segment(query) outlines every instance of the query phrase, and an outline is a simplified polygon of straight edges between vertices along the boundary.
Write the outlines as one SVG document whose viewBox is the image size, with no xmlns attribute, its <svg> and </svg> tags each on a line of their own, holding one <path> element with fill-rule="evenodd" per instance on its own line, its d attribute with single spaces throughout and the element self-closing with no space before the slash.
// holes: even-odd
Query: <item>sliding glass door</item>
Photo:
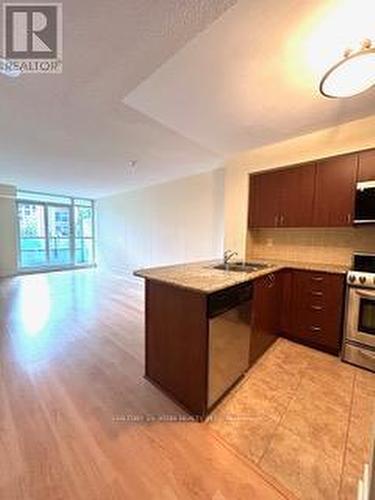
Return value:
<svg viewBox="0 0 375 500">
<path fill-rule="evenodd" d="M 88 262 L 92 262 L 94 250 L 93 231 L 93 211 L 92 206 L 79 205 L 75 205 L 74 209 L 75 225 L 75 260 L 77 264 L 83 264 Z"/>
<path fill-rule="evenodd" d="M 36 193 L 25 193 L 21 192 L 18 197 L 19 239 L 19 265 L 21 269 L 50 267 L 59 268 L 94 264 L 94 209 L 92 200 L 76 199 L 63 197 L 54 197 L 50 195 L 40 195 Z M 42 201 L 32 201 L 36 198 Z"/>
<path fill-rule="evenodd" d="M 45 209 L 44 205 L 35 204 L 27 204 L 19 203 L 18 207 L 19 227 L 19 235 L 20 263 L 21 267 L 41 267 L 47 265 L 48 261 L 46 234 L 46 226 Z"/>
<path fill-rule="evenodd" d="M 50 265 L 62 266 L 72 264 L 71 237 L 72 228 L 71 213 L 71 207 L 67 206 L 45 206 L 48 214 L 48 240 L 49 262 Z"/>
</svg>

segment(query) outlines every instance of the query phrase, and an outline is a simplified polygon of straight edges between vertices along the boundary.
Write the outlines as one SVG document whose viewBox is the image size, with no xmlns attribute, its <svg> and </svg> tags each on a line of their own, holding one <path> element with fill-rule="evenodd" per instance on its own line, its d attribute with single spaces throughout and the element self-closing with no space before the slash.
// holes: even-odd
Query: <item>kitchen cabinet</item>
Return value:
<svg viewBox="0 0 375 500">
<path fill-rule="evenodd" d="M 288 167 L 273 171 L 251 174 L 250 178 L 249 203 L 249 216 L 248 221 L 250 229 L 259 228 L 326 227 L 353 227 L 355 204 L 356 181 L 375 181 L 375 149 L 338 156 L 320 160 L 299 166 Z"/>
<path fill-rule="evenodd" d="M 146 379 L 162 389 L 167 395 L 194 415 L 206 415 L 207 376 L 208 339 L 207 330 L 207 300 L 205 295 L 200 293 L 162 283 L 146 280 L 146 337 L 145 341 L 146 361 Z"/>
<path fill-rule="evenodd" d="M 319 161 L 316 168 L 315 193 L 313 226 L 318 227 L 340 227 L 351 226 L 354 218 L 355 188 L 357 175 L 358 154 L 352 154 Z"/>
<path fill-rule="evenodd" d="M 280 217 L 279 227 L 307 227 L 312 224 L 314 196 L 315 163 L 311 163 L 300 166 L 287 169 L 283 171 L 280 193 L 280 200 L 279 211 Z"/>
<path fill-rule="evenodd" d="M 315 164 L 313 163 L 297 167 L 254 175 L 250 177 L 249 223 L 249 227 L 253 228 L 286 227 L 305 227 L 311 225 L 313 212 L 314 188 Z"/>
<path fill-rule="evenodd" d="M 262 228 L 278 227 L 280 198 L 280 188 L 283 176 L 281 171 L 276 171 L 255 175 L 250 177 L 250 198 L 249 203 L 250 207 L 249 218 L 249 226 L 253 228 Z"/>
<path fill-rule="evenodd" d="M 292 331 L 292 319 L 293 315 L 292 302 L 292 295 L 293 269 L 286 269 L 281 272 L 281 286 L 282 290 L 281 305 L 280 332 L 287 334 Z"/>
<path fill-rule="evenodd" d="M 358 182 L 366 181 L 375 181 L 375 150 L 370 150 L 359 153 Z"/>
<path fill-rule="evenodd" d="M 257 361 L 279 336 L 284 336 L 293 340 L 337 355 L 341 344 L 345 280 L 344 274 L 296 270 L 289 267 L 254 279 L 251 283 L 247 282 L 210 292 L 182 287 L 157 279 L 146 278 L 146 302 L 145 377 L 192 415 L 203 420 L 207 415 L 244 375 L 249 367 Z"/>
<path fill-rule="evenodd" d="M 207 414 L 231 389 L 243 376 L 249 368 L 250 350 L 252 299 L 253 289 L 251 283 L 235 285 L 208 294 L 193 290 L 182 288 L 166 282 L 160 282 L 146 279 L 146 308 L 145 377 L 191 414 L 198 418 L 204 418 Z"/>
<path fill-rule="evenodd" d="M 280 272 L 269 274 L 254 281 L 254 290 L 252 316 L 250 351 L 250 365 L 252 365 L 270 346 L 277 338 L 280 332 L 281 303 L 282 291 L 282 270 Z"/>
<path fill-rule="evenodd" d="M 338 274 L 293 270 L 289 284 L 289 301 L 287 305 L 289 312 L 289 318 L 288 323 L 283 325 L 283 334 L 291 339 L 335 354 L 339 352 L 341 344 L 345 285 L 345 275 Z"/>
<path fill-rule="evenodd" d="M 345 276 L 341 274 L 286 269 L 257 279 L 254 283 L 253 313 L 251 341 L 256 345 L 256 349 L 250 348 L 250 364 L 254 363 L 280 335 L 312 347 L 338 355 L 341 346 L 345 285 Z"/>
</svg>

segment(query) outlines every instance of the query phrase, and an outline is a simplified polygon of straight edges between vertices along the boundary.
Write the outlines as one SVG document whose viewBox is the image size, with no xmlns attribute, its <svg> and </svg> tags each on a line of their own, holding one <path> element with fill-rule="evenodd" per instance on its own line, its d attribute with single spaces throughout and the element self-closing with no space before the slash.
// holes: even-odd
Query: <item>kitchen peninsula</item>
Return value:
<svg viewBox="0 0 375 500">
<path fill-rule="evenodd" d="M 332 353 L 337 354 L 341 344 L 342 321 L 346 267 L 340 266 L 272 261 L 262 262 L 250 262 L 243 270 L 238 263 L 236 268 L 217 269 L 224 266 L 217 262 L 204 262 L 138 270 L 133 274 L 146 280 L 146 361 L 145 377 L 174 400 L 190 414 L 200 419 L 204 418 L 231 389 L 280 335 Z M 298 311 L 305 309 L 300 300 L 305 300 L 300 288 L 309 290 L 309 286 L 321 294 L 320 288 L 330 288 L 330 303 L 320 307 L 325 312 L 314 319 L 315 331 L 311 330 L 310 325 L 303 325 Z"/>
</svg>

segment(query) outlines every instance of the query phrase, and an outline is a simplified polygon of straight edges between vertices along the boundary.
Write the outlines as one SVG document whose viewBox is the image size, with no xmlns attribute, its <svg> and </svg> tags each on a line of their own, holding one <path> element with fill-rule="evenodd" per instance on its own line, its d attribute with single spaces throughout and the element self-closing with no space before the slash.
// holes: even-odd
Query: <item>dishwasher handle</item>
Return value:
<svg viewBox="0 0 375 500">
<path fill-rule="evenodd" d="M 245 302 L 250 302 L 253 294 L 253 287 L 251 283 L 244 283 L 246 284 L 237 285 L 211 294 L 208 298 L 208 317 L 211 319 Z"/>
</svg>

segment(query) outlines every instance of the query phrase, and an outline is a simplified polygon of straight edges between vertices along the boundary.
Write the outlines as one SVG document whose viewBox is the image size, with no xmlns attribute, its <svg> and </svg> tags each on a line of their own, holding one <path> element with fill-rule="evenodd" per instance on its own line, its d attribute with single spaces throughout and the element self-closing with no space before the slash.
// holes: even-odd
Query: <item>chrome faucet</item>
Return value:
<svg viewBox="0 0 375 500">
<path fill-rule="evenodd" d="M 238 253 L 234 251 L 229 250 L 225 250 L 227 251 L 224 251 L 223 262 L 226 266 L 228 264 L 231 258 L 238 255 Z"/>
</svg>

